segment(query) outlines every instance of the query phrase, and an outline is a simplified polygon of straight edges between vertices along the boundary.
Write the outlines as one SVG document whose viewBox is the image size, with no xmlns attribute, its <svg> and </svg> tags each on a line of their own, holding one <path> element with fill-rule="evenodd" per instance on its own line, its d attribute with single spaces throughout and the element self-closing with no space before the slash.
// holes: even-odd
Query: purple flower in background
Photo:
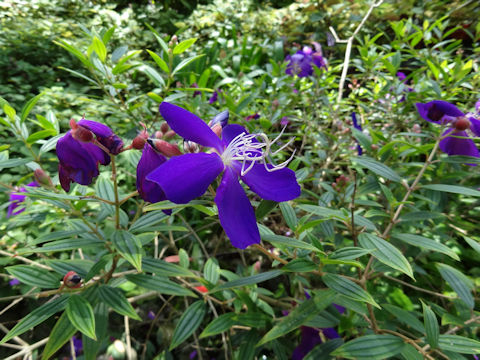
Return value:
<svg viewBox="0 0 480 360">
<path fill-rule="evenodd" d="M 228 110 L 224 110 L 213 117 L 211 121 L 210 120 L 209 125 L 212 129 L 215 125 L 220 125 L 222 129 L 228 124 L 229 118 L 229 112 Z"/>
<path fill-rule="evenodd" d="M 353 125 L 354 128 L 360 131 L 362 131 L 362 128 L 360 124 L 357 119 L 356 114 L 357 113 L 353 112 L 351 114 Z M 360 157 L 363 153 L 363 150 L 358 142 L 357 143 L 357 152 Z"/>
<path fill-rule="evenodd" d="M 9 281 L 9 285 L 12 286 L 19 285 L 20 283 L 20 282 L 17 278 L 13 278 L 13 279 Z"/>
<path fill-rule="evenodd" d="M 258 113 L 256 113 L 251 115 L 250 115 L 245 118 L 245 119 L 247 122 L 253 119 L 255 119 L 255 120 L 261 117 L 260 116 Z"/>
<path fill-rule="evenodd" d="M 18 215 L 26 209 L 22 208 L 16 210 L 25 199 L 27 197 L 21 193 L 27 193 L 27 189 L 25 187 L 21 187 L 18 191 L 11 192 L 10 195 L 9 199 L 10 203 L 8 207 L 7 214 L 7 218 L 14 215 Z M 37 187 L 40 185 L 35 181 L 29 183 L 25 186 L 33 187 Z"/>
<path fill-rule="evenodd" d="M 196 90 L 196 91 L 193 92 L 193 97 L 195 97 L 201 95 L 201 91 Z M 194 83 L 190 86 L 193 88 L 198 88 L 198 84 L 196 83 Z"/>
<path fill-rule="evenodd" d="M 407 83 L 406 77 L 407 77 L 405 73 L 399 71 L 396 75 L 399 80 L 405 85 L 405 89 L 404 87 L 403 92 L 404 93 L 400 99 L 399 98 L 398 102 L 403 102 L 406 100 L 406 96 L 405 93 L 412 92 L 416 91 L 412 88 L 413 87 L 408 86 L 408 81 Z"/>
<path fill-rule="evenodd" d="M 475 109 L 478 116 L 480 113 L 480 99 L 476 102 L 475 107 Z"/>
<path fill-rule="evenodd" d="M 239 125 L 228 125 L 224 127 L 221 140 L 203 120 L 183 108 L 164 102 L 160 106 L 160 112 L 171 128 L 186 140 L 194 142 L 204 147 L 212 148 L 213 152 L 207 153 L 192 153 L 173 157 L 148 175 L 147 179 L 158 184 L 164 192 L 167 199 L 175 203 L 184 204 L 203 194 L 214 180 L 223 172 L 221 183 L 217 189 L 215 199 L 221 224 L 234 247 L 242 249 L 261 241 L 253 207 L 239 182 L 239 178 L 263 199 L 278 201 L 292 200 L 300 195 L 300 187 L 296 180 L 294 172 L 286 167 L 290 159 L 279 165 L 274 165 L 267 163 L 270 147 L 273 143 L 268 140 L 264 134 L 249 134 L 245 128 Z"/>
<path fill-rule="evenodd" d="M 396 75 L 399 80 L 403 82 L 406 79 L 406 75 L 402 72 L 397 72 L 397 74 Z"/>
<path fill-rule="evenodd" d="M 73 343 L 73 350 L 75 351 L 75 355 L 77 356 L 81 355 L 80 354 L 83 350 L 83 343 L 81 338 L 75 335 L 72 337 Z"/>
<path fill-rule="evenodd" d="M 189 359 L 191 359 L 191 360 L 197 357 L 197 350 L 193 350 L 189 355 Z"/>
<path fill-rule="evenodd" d="M 448 127 L 442 134 L 442 139 L 439 145 L 441 150 L 449 155 L 461 155 L 475 157 L 480 157 L 480 153 L 473 140 L 469 139 L 466 130 L 470 129 L 475 136 L 480 136 L 480 121 L 472 116 L 466 115 L 454 105 L 445 101 L 439 100 L 435 100 L 427 103 L 416 103 L 417 110 L 422 118 L 430 122 L 443 125 Z"/>
<path fill-rule="evenodd" d="M 146 179 L 147 175 L 157 168 L 167 160 L 166 157 L 159 153 L 147 142 L 143 149 L 142 155 L 137 166 L 137 172 L 136 185 L 139 195 L 143 200 L 151 203 L 155 203 L 166 199 L 165 195 L 160 187 L 157 183 Z"/>
<path fill-rule="evenodd" d="M 286 74 L 293 76 L 296 75 L 299 77 L 305 77 L 310 76 L 314 73 L 313 65 L 319 68 L 327 69 L 327 66 L 325 60 L 322 55 L 320 45 L 317 43 L 315 43 L 316 50 L 314 53 L 311 47 L 305 46 L 302 50 L 298 50 L 295 54 L 291 55 L 287 55 L 285 59 L 288 62 L 286 70 Z"/>
<path fill-rule="evenodd" d="M 147 313 L 147 317 L 151 320 L 154 320 L 155 318 L 155 313 L 151 310 Z"/>
<path fill-rule="evenodd" d="M 283 116 L 285 117 L 282 117 L 280 121 L 280 125 L 283 127 L 287 126 L 290 122 L 288 116 Z"/>
<path fill-rule="evenodd" d="M 209 99 L 209 104 L 211 104 L 215 103 L 218 99 L 218 92 L 219 91 L 215 90 L 212 95 Z"/>
<path fill-rule="evenodd" d="M 76 123 L 73 119 L 70 123 L 72 129 L 67 132 L 57 143 L 56 150 L 59 161 L 59 175 L 60 183 L 63 189 L 68 192 L 70 189 L 70 183 L 75 182 L 84 185 L 90 185 L 94 178 L 99 175 L 98 164 L 107 165 L 110 163 L 110 155 L 101 149 L 92 142 L 96 135 L 96 141 L 105 147 L 112 154 L 118 154 L 121 150 L 123 146 L 123 142 L 108 126 L 92 121 L 83 119 Z"/>
</svg>

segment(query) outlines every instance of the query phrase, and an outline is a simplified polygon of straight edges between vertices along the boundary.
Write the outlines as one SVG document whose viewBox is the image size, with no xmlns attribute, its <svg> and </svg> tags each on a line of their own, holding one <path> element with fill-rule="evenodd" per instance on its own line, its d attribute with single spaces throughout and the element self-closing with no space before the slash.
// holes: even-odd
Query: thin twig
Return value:
<svg viewBox="0 0 480 360">
<path fill-rule="evenodd" d="M 48 342 L 49 338 L 48 337 L 31 345 L 25 346 L 22 350 L 17 353 L 6 358 L 3 360 L 15 360 L 27 354 L 31 354 L 33 350 L 40 347 L 46 343 Z"/>
<path fill-rule="evenodd" d="M 127 360 L 131 360 L 132 359 L 132 355 L 131 340 L 130 335 L 129 320 L 128 316 L 124 316 L 125 335 L 126 345 L 126 350 Z"/>
<path fill-rule="evenodd" d="M 0 255 L 4 255 L 5 256 L 14 258 L 31 265 L 38 266 L 36 267 L 42 268 L 46 270 L 52 271 L 54 270 L 50 267 L 46 265 L 41 264 L 24 257 L 2 250 L 0 250 Z"/>
<path fill-rule="evenodd" d="M 457 298 L 455 297 L 454 297 L 446 295 L 432 291 L 421 288 L 410 284 L 401 280 L 389 276 L 384 274 L 383 277 L 387 278 L 388 279 L 399 283 L 405 286 L 409 287 L 418 291 L 426 293 L 439 297 L 446 298 L 452 300 Z"/>
</svg>

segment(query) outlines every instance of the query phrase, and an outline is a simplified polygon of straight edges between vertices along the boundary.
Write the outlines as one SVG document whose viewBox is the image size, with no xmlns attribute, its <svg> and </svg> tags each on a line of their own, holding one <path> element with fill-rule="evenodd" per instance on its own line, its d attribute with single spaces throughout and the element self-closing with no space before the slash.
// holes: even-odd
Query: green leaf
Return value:
<svg viewBox="0 0 480 360">
<path fill-rule="evenodd" d="M 438 344 L 440 349 L 447 351 L 451 351 L 456 353 L 469 354 L 480 354 L 480 342 L 476 340 L 456 335 L 440 335 Z"/>
<path fill-rule="evenodd" d="M 3 160 L 5 161 L 0 161 L 0 169 L 7 168 L 18 167 L 26 164 L 34 160 L 30 158 L 12 158 L 14 159 Z"/>
<path fill-rule="evenodd" d="M 64 40 L 60 40 L 58 41 L 52 41 L 56 44 L 68 51 L 76 57 L 88 68 L 89 68 L 93 65 L 91 63 L 85 55 L 74 47 L 65 41 Z"/>
<path fill-rule="evenodd" d="M 127 316 L 137 320 L 142 320 L 128 301 L 123 293 L 120 289 L 115 288 L 105 285 L 99 287 L 98 292 L 101 300 L 119 314 Z"/>
<path fill-rule="evenodd" d="M 442 244 L 433 240 L 418 235 L 412 234 L 392 234 L 392 238 L 393 237 L 407 243 L 411 245 L 442 253 L 451 257 L 456 260 L 460 260 L 457 254 L 453 250 Z"/>
<path fill-rule="evenodd" d="M 341 276 L 336 274 L 326 273 L 321 277 L 327 287 L 345 296 L 357 301 L 370 303 L 380 309 L 380 307 L 375 301 L 372 296 L 358 285 L 352 281 Z"/>
<path fill-rule="evenodd" d="M 421 333 L 425 333 L 425 328 L 419 319 L 415 316 L 413 312 L 410 312 L 399 307 L 389 304 L 382 304 L 382 307 L 396 317 L 398 321 L 416 330 Z"/>
<path fill-rule="evenodd" d="M 280 270 L 275 270 L 241 278 L 227 282 L 216 287 L 209 292 L 215 292 L 219 291 L 238 287 L 251 285 L 266 281 L 282 275 L 283 272 Z"/>
<path fill-rule="evenodd" d="M 259 220 L 266 216 L 269 213 L 275 208 L 278 203 L 276 201 L 268 200 L 262 200 L 258 206 L 255 212 L 256 219 Z"/>
<path fill-rule="evenodd" d="M 330 290 L 317 291 L 313 298 L 305 301 L 293 310 L 269 331 L 265 335 L 256 346 L 262 345 L 286 334 L 296 329 L 310 320 L 332 303 L 335 297 L 335 293 Z"/>
<path fill-rule="evenodd" d="M 465 241 L 477 252 L 480 253 L 480 243 L 477 241 L 466 236 L 464 236 Z"/>
<path fill-rule="evenodd" d="M 424 185 L 420 186 L 424 189 L 427 189 L 444 192 L 455 193 L 470 196 L 480 196 L 480 191 L 461 186 L 454 185 L 440 184 L 430 184 L 428 185 Z"/>
<path fill-rule="evenodd" d="M 72 239 L 64 239 L 50 242 L 40 247 L 37 247 L 33 249 L 26 248 L 19 251 L 18 254 L 35 253 L 55 252 L 62 251 L 73 250 L 78 249 L 80 244 L 82 249 L 84 249 L 95 246 L 100 247 L 104 247 L 104 242 L 100 240 L 92 238 L 93 239 L 80 239 L 74 238 Z"/>
<path fill-rule="evenodd" d="M 376 174 L 387 179 L 397 182 L 401 182 L 401 177 L 393 170 L 384 164 L 377 161 L 368 157 L 365 156 L 361 157 L 355 157 L 351 160 L 356 163 L 362 167 L 366 168 L 370 170 Z"/>
<path fill-rule="evenodd" d="M 179 71 L 194 61 L 204 56 L 204 54 L 200 54 L 202 55 L 193 56 L 185 59 L 180 62 L 175 68 L 172 73 L 172 76 L 176 74 Z"/>
<path fill-rule="evenodd" d="M 96 340 L 95 327 L 95 321 L 93 309 L 90 304 L 86 299 L 79 295 L 72 294 L 69 299 L 67 306 L 66 311 L 68 318 L 73 325 L 81 332 L 92 339 Z"/>
<path fill-rule="evenodd" d="M 127 231 L 123 230 L 116 230 L 112 235 L 112 242 L 115 247 L 122 256 L 136 268 L 139 272 L 142 271 L 142 258 L 141 254 L 142 250 L 142 245 L 140 241 L 137 237 Z"/>
<path fill-rule="evenodd" d="M 261 236 L 262 240 L 266 241 L 277 247 L 288 247 L 308 250 L 313 251 L 319 253 L 324 253 L 322 251 L 311 244 L 303 241 L 300 241 L 296 239 L 283 236 L 277 235 L 262 234 Z"/>
<path fill-rule="evenodd" d="M 333 252 L 329 257 L 330 259 L 351 260 L 356 259 L 364 255 L 371 253 L 370 249 L 365 249 L 357 247 L 347 247 L 340 249 Z"/>
<path fill-rule="evenodd" d="M 419 353 L 417 349 L 410 344 L 406 343 L 404 347 L 401 353 L 401 354 L 404 359 L 405 360 L 424 360 L 424 358 L 421 353 Z"/>
<path fill-rule="evenodd" d="M 467 305 L 469 308 L 473 309 L 475 302 L 473 296 L 471 292 L 472 286 L 472 282 L 462 273 L 458 270 L 448 265 L 444 264 L 438 263 L 437 268 L 443 278 L 458 295 Z"/>
<path fill-rule="evenodd" d="M 232 327 L 233 325 L 237 324 L 236 318 L 236 313 L 228 313 L 221 315 L 215 319 L 209 324 L 207 326 L 200 335 L 200 338 L 203 338 L 219 334 L 226 331 Z"/>
<path fill-rule="evenodd" d="M 378 260 L 386 265 L 402 272 L 414 279 L 413 272 L 409 262 L 399 250 L 391 244 L 385 240 L 375 235 L 366 233 L 363 233 L 358 236 L 361 246 L 367 249 L 372 250 L 372 255 L 378 259 Z"/>
<path fill-rule="evenodd" d="M 8 341 L 14 337 L 22 334 L 32 329 L 39 324 L 43 322 L 49 318 L 54 314 L 62 310 L 67 306 L 68 296 L 62 296 L 52 300 L 42 305 L 34 310 L 26 316 L 10 330 L 4 338 L 0 342 L 2 344 Z"/>
<path fill-rule="evenodd" d="M 173 50 L 173 54 L 176 55 L 183 53 L 185 51 L 196 42 L 197 38 L 190 38 L 179 43 L 175 46 Z"/>
<path fill-rule="evenodd" d="M 357 338 L 346 343 L 334 351 L 332 355 L 342 358 L 364 360 L 381 360 L 393 357 L 402 351 L 405 344 L 401 338 L 393 335 L 368 335 Z"/>
<path fill-rule="evenodd" d="M 83 346 L 83 354 L 86 360 L 97 360 L 97 354 L 102 344 L 102 340 L 107 337 L 108 319 L 108 308 L 104 303 L 98 302 L 95 307 L 94 310 L 96 329 L 96 341 L 84 335 L 82 336 Z"/>
<path fill-rule="evenodd" d="M 129 231 L 133 233 L 145 231 L 147 229 L 153 228 L 168 218 L 168 215 L 167 215 L 161 211 L 153 211 L 139 217 L 134 223 L 130 226 Z"/>
<path fill-rule="evenodd" d="M 50 289 L 57 288 L 60 286 L 60 279 L 54 274 L 45 269 L 33 266 L 25 265 L 17 265 L 4 268 L 12 275 L 17 278 L 21 282 L 33 286 Z"/>
<path fill-rule="evenodd" d="M 163 78 L 156 70 L 151 67 L 147 65 L 144 65 L 138 69 L 142 71 L 142 72 L 146 74 L 150 79 L 158 88 L 162 88 L 165 86 L 165 82 Z"/>
<path fill-rule="evenodd" d="M 27 118 L 30 112 L 38 101 L 44 94 L 43 92 L 42 92 L 28 101 L 24 106 L 21 111 L 20 120 L 22 123 Z"/>
<path fill-rule="evenodd" d="M 206 313 L 206 308 L 205 304 L 203 300 L 199 300 L 190 305 L 182 315 L 174 331 L 169 349 L 170 351 L 172 350 L 182 343 L 193 334 L 193 333 L 200 325 Z"/>
<path fill-rule="evenodd" d="M 58 320 L 50 333 L 48 342 L 45 346 L 44 351 L 42 355 L 42 360 L 47 360 L 51 357 L 74 335 L 77 330 L 72 324 L 67 315 L 65 311 Z"/>
<path fill-rule="evenodd" d="M 60 66 L 58 68 L 62 70 L 66 71 L 77 77 L 81 78 L 97 86 L 98 85 L 96 81 L 87 76 L 83 74 L 78 72 L 71 69 Z"/>
<path fill-rule="evenodd" d="M 331 360 L 332 358 L 330 355 L 332 352 L 343 344 L 343 340 L 340 338 L 336 338 L 316 346 L 302 359 L 305 360 Z"/>
<path fill-rule="evenodd" d="M 157 275 L 155 276 L 144 274 L 135 274 L 131 275 L 126 275 L 126 279 L 137 285 L 150 290 L 156 291 L 162 294 L 197 297 L 196 294 L 180 285 L 170 280 L 166 277 Z"/>
<path fill-rule="evenodd" d="M 28 144 L 33 144 L 39 140 L 48 137 L 57 135 L 57 133 L 55 129 L 44 129 L 46 130 L 41 130 L 30 135 L 26 140 Z"/>
<path fill-rule="evenodd" d="M 285 220 L 287 224 L 290 229 L 295 230 L 297 226 L 298 221 L 297 218 L 295 211 L 291 205 L 287 202 L 281 202 L 279 205 L 280 209 Z"/>
<path fill-rule="evenodd" d="M 253 329 L 244 334 L 241 338 L 241 344 L 239 347 L 237 359 L 246 360 L 254 360 L 256 352 L 255 344 L 259 341 L 259 335 L 257 329 Z"/>
<path fill-rule="evenodd" d="M 3 106 L 3 110 L 8 117 L 12 122 L 16 122 L 15 121 L 16 112 L 14 108 L 7 104 L 4 104 Z"/>
<path fill-rule="evenodd" d="M 282 268 L 283 271 L 295 272 L 299 273 L 304 272 L 310 272 L 316 270 L 319 266 L 312 261 L 306 258 L 298 258 L 291 261 Z"/>
<path fill-rule="evenodd" d="M 218 281 L 220 277 L 220 268 L 217 261 L 213 258 L 209 258 L 205 264 L 204 267 L 204 278 L 212 284 L 215 285 Z"/>
<path fill-rule="evenodd" d="M 169 74 L 170 72 L 170 70 L 166 62 L 158 55 L 154 52 L 147 49 L 147 51 L 157 64 L 165 73 Z"/>
<path fill-rule="evenodd" d="M 426 334 L 427 341 L 432 348 L 437 348 L 439 339 L 439 327 L 437 319 L 434 313 L 429 306 L 422 302 L 424 322 Z"/>
<path fill-rule="evenodd" d="M 156 273 L 154 274 L 165 276 L 170 276 L 191 277 L 195 277 L 195 275 L 189 270 L 175 264 L 169 263 L 159 259 L 147 258 L 142 258 L 142 267 L 145 272 Z"/>
<path fill-rule="evenodd" d="M 89 52 L 91 52 L 90 49 L 96 53 L 103 64 L 105 62 L 107 51 L 105 46 L 103 42 L 99 38 L 95 36 L 92 41 L 92 43 L 89 48 Z"/>
</svg>

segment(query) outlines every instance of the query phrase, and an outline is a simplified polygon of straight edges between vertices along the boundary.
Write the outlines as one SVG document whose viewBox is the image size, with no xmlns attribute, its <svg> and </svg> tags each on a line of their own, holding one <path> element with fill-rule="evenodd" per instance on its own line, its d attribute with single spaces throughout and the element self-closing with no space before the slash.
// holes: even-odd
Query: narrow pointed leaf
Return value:
<svg viewBox="0 0 480 360">
<path fill-rule="evenodd" d="M 401 338 L 393 335 L 368 335 L 349 341 L 334 351 L 332 355 L 342 358 L 364 360 L 381 360 L 391 358 L 399 353 L 403 350 L 405 344 Z"/>
<path fill-rule="evenodd" d="M 166 277 L 157 275 L 155 276 L 144 274 L 135 274 L 133 275 L 126 275 L 127 279 L 137 285 L 145 288 L 151 290 L 156 291 L 162 294 L 174 295 L 181 296 L 187 296 L 196 297 L 195 293 L 174 282 L 170 280 Z"/>
<path fill-rule="evenodd" d="M 115 247 L 122 256 L 129 262 L 140 272 L 142 269 L 142 255 L 141 257 L 142 245 L 140 241 L 139 241 L 137 237 L 127 231 L 123 230 L 116 230 L 112 236 L 112 242 Z"/>
<path fill-rule="evenodd" d="M 440 335 L 438 344 L 440 349 L 447 351 L 451 351 L 456 353 L 469 354 L 480 354 L 480 342 L 476 340 L 456 335 Z"/>
<path fill-rule="evenodd" d="M 328 287 L 342 295 L 343 295 L 357 301 L 369 303 L 379 308 L 381 307 L 375 302 L 372 296 L 358 285 L 352 281 L 336 274 L 327 273 L 322 276 L 322 279 L 327 286 Z"/>
<path fill-rule="evenodd" d="M 199 327 L 206 313 L 206 308 L 205 304 L 203 300 L 199 300 L 190 305 L 183 314 L 178 322 L 173 334 L 172 339 L 169 350 L 172 350 L 182 343 L 192 335 L 195 330 Z"/>
<path fill-rule="evenodd" d="M 147 51 L 157 64 L 165 73 L 169 74 L 170 71 L 168 66 L 166 62 L 158 55 L 155 52 L 148 50 Z"/>
<path fill-rule="evenodd" d="M 393 170 L 386 165 L 371 158 L 363 156 L 364 157 L 356 157 L 351 160 L 356 163 L 362 167 L 370 170 L 376 174 L 389 180 L 397 182 L 401 182 L 401 177 Z"/>
<path fill-rule="evenodd" d="M 209 292 L 214 292 L 238 287 L 251 285 L 255 284 L 272 279 L 279 276 L 284 273 L 280 270 L 274 270 L 250 276 L 245 277 L 227 282 L 216 287 Z"/>
<path fill-rule="evenodd" d="M 222 315 L 215 319 L 209 324 L 207 326 L 200 335 L 200 339 L 201 338 L 207 337 L 219 334 L 226 331 L 238 322 L 235 319 L 236 313 L 227 313 Z"/>
<path fill-rule="evenodd" d="M 32 286 L 36 286 L 42 288 L 58 288 L 60 285 L 60 280 L 58 276 L 53 273 L 45 269 L 33 266 L 25 265 L 16 265 L 5 268 L 9 273 L 15 277 L 21 282 Z"/>
<path fill-rule="evenodd" d="M 185 51 L 196 42 L 197 38 L 190 38 L 179 43 L 175 46 L 173 50 L 173 54 L 176 55 L 183 53 Z"/>
<path fill-rule="evenodd" d="M 406 274 L 414 279 L 413 271 L 408 261 L 398 249 L 394 246 L 385 240 L 375 235 L 366 233 L 359 234 L 359 241 L 362 247 L 373 251 L 371 254 L 381 262 L 388 266 L 400 271 Z"/>
<path fill-rule="evenodd" d="M 418 235 L 412 234 L 393 234 L 392 236 L 395 238 L 414 246 L 420 247 L 429 250 L 442 253 L 451 257 L 456 260 L 460 260 L 458 256 L 453 250 L 446 246 L 440 243 L 430 239 Z"/>
<path fill-rule="evenodd" d="M 217 262 L 217 261 L 212 258 L 208 259 L 204 266 L 204 278 L 212 284 L 215 285 L 218 281 L 220 277 L 220 268 Z"/>
<path fill-rule="evenodd" d="M 45 93 L 41 93 L 39 94 L 28 101 L 24 106 L 21 111 L 20 120 L 22 123 L 26 119 L 33 108 L 38 101 L 44 94 Z"/>
<path fill-rule="evenodd" d="M 472 310 L 475 304 L 473 296 L 471 292 L 472 282 L 463 274 L 458 270 L 448 265 L 437 263 L 437 268 L 443 278 L 458 295 Z"/>
<path fill-rule="evenodd" d="M 178 265 L 167 262 L 159 259 L 147 258 L 142 258 L 142 267 L 145 272 L 156 273 L 154 274 L 165 276 L 193 277 L 196 277 L 192 272 Z"/>
<path fill-rule="evenodd" d="M 429 306 L 422 302 L 423 310 L 424 321 L 426 333 L 427 342 L 429 343 L 432 348 L 437 348 L 439 339 L 439 325 L 436 317 L 434 313 Z"/>
<path fill-rule="evenodd" d="M 95 321 L 93 309 L 89 302 L 82 296 L 73 294 L 69 298 L 66 310 L 67 315 L 71 323 L 81 332 L 92 339 L 96 340 L 95 329 Z"/>
<path fill-rule="evenodd" d="M 42 360 L 48 360 L 76 333 L 77 329 L 73 326 L 68 317 L 65 311 L 60 317 L 53 328 L 49 335 L 49 339 L 45 347 L 44 351 L 42 355 Z"/>
<path fill-rule="evenodd" d="M 423 190 L 424 189 L 428 189 L 437 191 L 453 193 L 460 194 L 468 196 L 473 196 L 477 197 L 480 196 L 480 191 L 465 187 L 456 185 L 440 184 L 429 184 L 427 185 L 422 185 Z"/>
<path fill-rule="evenodd" d="M 141 320 L 140 318 L 126 298 L 122 291 L 119 289 L 104 285 L 104 286 L 99 287 L 98 292 L 101 300 L 119 314 L 127 316 L 137 320 Z"/>
</svg>

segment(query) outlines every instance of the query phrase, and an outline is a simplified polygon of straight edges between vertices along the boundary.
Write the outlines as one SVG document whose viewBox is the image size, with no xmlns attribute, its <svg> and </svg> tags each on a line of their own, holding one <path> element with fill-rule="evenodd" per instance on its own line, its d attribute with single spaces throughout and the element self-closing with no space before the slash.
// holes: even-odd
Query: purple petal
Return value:
<svg viewBox="0 0 480 360">
<path fill-rule="evenodd" d="M 237 136 L 243 133 L 248 134 L 248 130 L 244 127 L 240 125 L 236 124 L 230 124 L 226 126 L 225 127 L 222 132 L 222 139 L 225 145 L 227 145 Z"/>
<path fill-rule="evenodd" d="M 301 341 L 299 345 L 294 349 L 292 356 L 292 360 L 301 360 L 317 345 L 322 343 L 318 330 L 310 327 L 302 326 L 301 329 Z"/>
<path fill-rule="evenodd" d="M 204 121 L 192 113 L 178 106 L 165 102 L 161 103 L 159 108 L 161 114 L 171 128 L 179 135 L 185 139 L 207 147 L 213 147 L 220 151 L 221 147 L 221 142 L 219 138 Z"/>
<path fill-rule="evenodd" d="M 470 128 L 475 135 L 475 136 L 480 137 L 480 120 L 470 116 L 468 118 L 470 122 Z"/>
<path fill-rule="evenodd" d="M 21 193 L 27 193 L 27 189 L 25 187 L 21 187 L 18 191 L 11 192 L 9 198 L 10 203 L 7 210 L 7 218 L 11 216 L 20 214 L 21 213 L 25 210 L 25 208 L 21 208 L 17 210 L 16 210 L 25 199 L 27 197 Z M 26 185 L 32 187 L 38 187 L 38 182 L 34 181 L 29 183 Z"/>
<path fill-rule="evenodd" d="M 256 221 L 254 210 L 249 201 L 233 169 L 226 167 L 222 180 L 216 194 L 215 201 L 217 205 L 220 222 L 225 231 L 226 235 L 230 238 L 232 245 L 240 249 L 244 249 L 250 245 L 260 243 L 260 236 Z"/>
<path fill-rule="evenodd" d="M 417 110 L 422 118 L 430 122 L 441 124 L 446 124 L 450 122 L 452 117 L 464 116 L 464 113 L 462 112 L 454 105 L 445 101 L 438 100 L 434 100 L 425 104 L 421 103 L 416 103 Z"/>
<path fill-rule="evenodd" d="M 337 331 L 333 328 L 325 328 L 321 330 L 328 339 L 340 338 L 340 336 Z"/>
<path fill-rule="evenodd" d="M 241 178 L 250 188 L 262 198 L 266 200 L 271 200 L 280 202 L 294 199 L 300 196 L 301 190 L 295 176 L 295 172 L 290 169 L 285 168 L 271 172 L 266 170 L 264 164 L 255 164 L 251 170 Z M 271 169 L 271 164 L 267 166 Z"/>
<path fill-rule="evenodd" d="M 449 136 L 441 140 L 439 145 L 441 150 L 449 155 L 459 155 L 476 157 L 480 157 L 480 154 L 473 140 Z M 455 129 L 447 129 L 442 135 L 442 137 L 448 134 L 464 137 L 468 136 L 465 131 L 459 131 L 452 133 Z"/>
<path fill-rule="evenodd" d="M 406 78 L 406 77 L 405 73 L 399 71 L 396 75 L 397 77 L 400 81 L 404 81 Z"/>
<path fill-rule="evenodd" d="M 107 126 L 103 124 L 91 120 L 81 119 L 77 124 L 93 132 L 97 137 L 98 141 L 108 149 L 113 155 L 119 154 L 123 146 L 123 141 Z"/>
<path fill-rule="evenodd" d="M 155 182 L 147 180 L 146 176 L 166 161 L 165 157 L 154 150 L 149 143 L 146 143 L 143 150 L 140 160 L 137 167 L 137 173 L 136 186 L 140 195 L 143 200 L 151 203 L 155 203 L 167 199 L 161 187 Z"/>
<path fill-rule="evenodd" d="M 147 175 L 146 179 L 157 183 L 163 190 L 167 199 L 175 203 L 184 204 L 204 194 L 208 187 L 222 171 L 224 167 L 222 160 L 216 153 L 206 154 L 208 153 L 194 153 L 192 154 L 186 154 L 174 157 L 164 163 Z"/>
<path fill-rule="evenodd" d="M 20 283 L 20 282 L 17 278 L 13 278 L 13 279 L 9 281 L 9 285 L 12 286 L 19 285 Z"/>
<path fill-rule="evenodd" d="M 346 310 L 346 308 L 340 305 L 334 304 L 332 305 L 338 310 L 340 314 L 343 314 Z"/>
</svg>

